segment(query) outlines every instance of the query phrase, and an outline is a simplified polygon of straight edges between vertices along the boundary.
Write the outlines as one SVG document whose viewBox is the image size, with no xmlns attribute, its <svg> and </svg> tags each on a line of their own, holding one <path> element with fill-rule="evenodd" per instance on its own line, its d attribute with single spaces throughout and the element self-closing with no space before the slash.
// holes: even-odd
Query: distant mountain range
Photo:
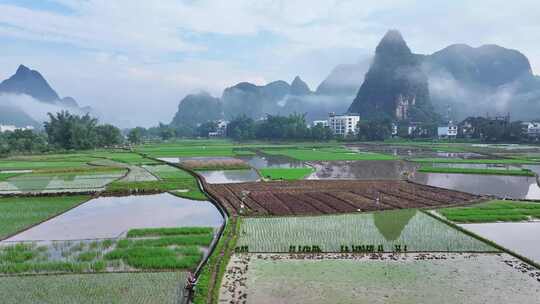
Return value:
<svg viewBox="0 0 540 304">
<path fill-rule="evenodd" d="M 57 111 L 62 109 L 66 109 L 76 113 L 83 113 L 94 112 L 90 107 L 80 107 L 75 99 L 71 97 L 65 97 L 61 98 L 38 71 L 32 70 L 23 65 L 20 65 L 14 75 L 0 83 L 0 124 L 10 124 L 18 126 L 23 126 L 32 125 L 39 128 L 47 111 Z"/>
<path fill-rule="evenodd" d="M 391 30 L 383 37 L 372 60 L 365 60 L 358 63 L 337 65 L 321 83 L 314 92 L 297 76 L 291 84 L 280 80 L 261 86 L 244 82 L 225 89 L 221 97 L 212 97 L 207 94 L 187 96 L 180 104 L 173 125 L 184 123 L 195 124 L 220 117 L 230 119 L 243 113 L 257 120 L 267 114 L 307 113 L 307 120 L 326 118 L 328 112 L 357 112 L 366 118 L 384 116 L 396 120 L 429 120 L 446 119 L 461 120 L 467 117 L 510 113 L 513 119 L 540 119 L 540 77 L 533 75 L 529 60 L 521 52 L 494 45 L 486 45 L 475 48 L 464 44 L 452 45 L 430 55 L 420 55 L 411 51 L 399 31 Z M 197 108 L 197 99 L 203 106 L 208 98 L 212 99 L 219 114 L 214 111 L 192 115 L 190 109 Z M 182 120 L 177 117 L 197 117 L 197 119 Z"/>
</svg>

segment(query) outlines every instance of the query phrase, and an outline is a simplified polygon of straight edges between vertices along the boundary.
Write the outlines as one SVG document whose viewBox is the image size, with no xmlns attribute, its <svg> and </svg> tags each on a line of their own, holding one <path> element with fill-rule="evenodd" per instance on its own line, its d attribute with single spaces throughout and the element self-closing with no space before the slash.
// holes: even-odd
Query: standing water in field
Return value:
<svg viewBox="0 0 540 304">
<path fill-rule="evenodd" d="M 74 240 L 81 239 L 114 238 L 133 228 L 150 228 L 196 226 L 206 226 L 217 227 L 222 224 L 223 218 L 215 206 L 208 202 L 202 201 L 195 201 L 177 197 L 167 193 L 155 195 L 118 197 L 102 197 L 94 199 L 68 212 L 19 234 L 7 240 L 8 241 L 53 240 Z"/>
<path fill-rule="evenodd" d="M 464 174 L 423 173 L 416 173 L 412 178 L 413 181 L 424 184 L 444 188 L 482 195 L 494 195 L 503 198 L 530 199 L 540 199 L 540 189 L 537 183 L 536 177 L 518 176 L 486 175 Z"/>
<path fill-rule="evenodd" d="M 227 170 L 205 171 L 197 171 L 207 182 L 211 184 L 232 183 L 252 182 L 261 180 L 256 170 L 251 169 L 246 170 Z"/>
<path fill-rule="evenodd" d="M 531 259 L 540 264 L 540 222 L 519 222 L 517 223 L 493 223 L 471 224 L 460 224 L 460 226 L 468 230 L 492 241 L 502 246 L 523 256 Z"/>
<path fill-rule="evenodd" d="M 330 162 L 312 162 L 309 164 L 317 170 L 307 178 L 310 179 L 353 179 L 372 180 L 376 179 L 399 180 L 405 173 L 412 172 L 419 166 L 413 163 L 401 161 L 332 161 Z"/>
<path fill-rule="evenodd" d="M 258 156 L 246 157 L 237 157 L 247 162 L 250 166 L 258 169 L 265 168 L 298 168 L 305 167 L 305 163 L 290 158 L 277 156 L 267 155 L 256 155 Z"/>
</svg>

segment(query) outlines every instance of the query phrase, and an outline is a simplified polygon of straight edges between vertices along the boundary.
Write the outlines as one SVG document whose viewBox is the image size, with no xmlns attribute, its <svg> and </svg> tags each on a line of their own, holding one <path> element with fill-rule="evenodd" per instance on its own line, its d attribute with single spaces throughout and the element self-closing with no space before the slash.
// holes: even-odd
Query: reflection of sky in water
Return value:
<svg viewBox="0 0 540 304">
<path fill-rule="evenodd" d="M 242 157 L 238 157 L 247 162 L 251 166 L 258 169 L 265 168 L 289 168 L 306 167 L 301 161 L 296 161 L 285 157 L 281 157 L 271 156 L 263 155 L 265 156 Z"/>
<path fill-rule="evenodd" d="M 465 174 L 451 174 L 429 173 L 416 173 L 413 179 L 414 181 L 432 186 L 440 187 L 477 194 L 494 195 L 501 197 L 517 198 L 540 199 L 540 189 L 537 184 L 536 177 L 512 176 L 483 175 Z"/>
<path fill-rule="evenodd" d="M 19 234 L 9 239 L 9 241 L 40 240 L 65 240 L 103 238 L 114 238 L 132 228 L 146 228 L 192 226 L 219 226 L 222 222 L 222 218 L 219 212 L 211 203 L 191 200 L 176 197 L 170 194 L 161 194 L 157 195 L 118 197 L 101 197 L 90 201 L 70 211 L 44 223 Z"/>
<path fill-rule="evenodd" d="M 540 222 L 527 222 L 525 223 L 495 223 L 473 224 L 459 224 L 464 228 L 492 241 L 506 248 L 540 263 Z"/>
<path fill-rule="evenodd" d="M 228 170 L 206 171 L 198 171 L 199 174 L 204 177 L 207 182 L 211 184 L 224 183 L 236 183 L 257 181 L 261 179 L 255 170 L 251 169 L 252 170 Z"/>
</svg>

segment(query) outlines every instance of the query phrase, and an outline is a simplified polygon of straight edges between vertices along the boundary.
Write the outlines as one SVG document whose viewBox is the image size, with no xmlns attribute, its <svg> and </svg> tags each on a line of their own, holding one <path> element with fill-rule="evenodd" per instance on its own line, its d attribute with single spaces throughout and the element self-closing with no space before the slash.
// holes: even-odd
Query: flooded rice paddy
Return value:
<svg viewBox="0 0 540 304">
<path fill-rule="evenodd" d="M 391 303 L 397 304 L 428 303 L 452 304 L 459 303 L 482 304 L 487 303 L 537 303 L 540 296 L 540 290 L 535 273 L 512 268 L 520 262 L 506 254 L 423 254 L 399 255 L 386 254 L 364 255 L 320 254 L 311 257 L 305 257 L 300 255 L 256 254 L 233 255 L 220 291 L 220 303 L 253 303 L 262 304 L 285 303 L 340 303 L 344 304 Z"/>
<path fill-rule="evenodd" d="M 362 144 L 364 145 L 353 145 L 346 147 L 349 149 L 356 152 L 373 152 L 386 154 L 408 158 L 447 158 L 470 159 L 478 159 L 493 158 L 488 156 L 472 152 L 453 152 L 439 151 L 429 148 L 414 147 L 410 146 L 390 145 Z"/>
<path fill-rule="evenodd" d="M 482 195 L 492 195 L 504 198 L 527 199 L 540 199 L 540 187 L 538 186 L 536 177 L 518 176 L 484 175 L 462 174 L 426 173 L 415 173 L 411 180 L 420 183 L 428 185 Z"/>
<path fill-rule="evenodd" d="M 514 252 L 530 259 L 540 264 L 540 222 L 520 222 L 518 223 L 493 223 L 471 224 L 460 224 L 460 226 L 474 233 L 492 241 Z"/>
<path fill-rule="evenodd" d="M 402 161 L 335 161 L 331 162 L 313 162 L 309 164 L 317 170 L 306 179 L 356 179 L 367 180 L 380 179 L 395 180 L 402 179 L 406 173 L 412 172 L 418 168 L 418 164 Z"/>
<path fill-rule="evenodd" d="M 251 182 L 258 181 L 261 179 L 259 175 L 256 170 L 252 169 L 245 170 L 224 170 L 202 171 L 197 171 L 207 182 L 211 184 L 234 183 Z"/>
<path fill-rule="evenodd" d="M 304 163 L 300 161 L 297 161 L 293 159 L 285 157 L 274 156 L 268 155 L 256 155 L 258 156 L 244 157 L 238 157 L 245 161 L 252 167 L 257 169 L 266 168 L 298 168 L 305 167 Z"/>
<path fill-rule="evenodd" d="M 72 210 L 30 229 L 8 239 L 7 241 L 63 240 L 97 239 L 106 238 L 116 238 L 132 228 L 150 228 L 196 226 L 207 226 L 216 227 L 221 225 L 223 220 L 218 210 L 211 203 L 191 200 L 177 197 L 167 193 L 155 195 L 119 197 L 101 197 L 91 200 Z"/>
</svg>

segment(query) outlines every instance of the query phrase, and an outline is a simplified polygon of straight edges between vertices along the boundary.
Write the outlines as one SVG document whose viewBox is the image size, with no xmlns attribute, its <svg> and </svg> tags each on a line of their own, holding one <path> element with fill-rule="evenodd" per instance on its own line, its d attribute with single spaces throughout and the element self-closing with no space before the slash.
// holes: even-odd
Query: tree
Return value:
<svg viewBox="0 0 540 304">
<path fill-rule="evenodd" d="M 254 121 L 250 118 L 244 114 L 239 116 L 231 121 L 227 126 L 226 133 L 227 137 L 230 137 L 236 140 L 242 140 L 251 139 L 255 138 L 255 132 L 256 126 Z"/>
<path fill-rule="evenodd" d="M 209 137 L 209 133 L 212 132 L 216 132 L 216 131 L 218 127 L 217 123 L 213 121 L 209 121 L 201 124 L 197 127 L 197 131 L 196 132 L 198 136 L 205 137 Z"/>
<path fill-rule="evenodd" d="M 135 128 L 130 130 L 128 134 L 128 141 L 133 144 L 140 144 L 142 141 L 143 135 L 145 130 L 141 127 L 137 127 Z"/>
<path fill-rule="evenodd" d="M 392 125 L 390 119 L 379 119 L 381 120 L 360 121 L 358 124 L 358 137 L 360 140 L 375 141 L 380 141 L 390 137 L 392 130 Z"/>
<path fill-rule="evenodd" d="M 35 132 L 31 130 L 24 130 L 18 129 L 12 132 L 0 133 L 0 155 L 5 155 L 15 153 L 22 153 L 45 152 L 47 149 L 47 143 L 46 138 L 44 134 Z"/>
<path fill-rule="evenodd" d="M 100 147 L 107 147 L 117 145 L 122 142 L 122 137 L 121 132 L 118 128 L 114 126 L 109 124 L 104 124 L 106 125 L 101 125 L 96 127 L 97 139 L 97 145 Z"/>
<path fill-rule="evenodd" d="M 47 134 L 49 143 L 55 147 L 68 150 L 73 149 L 86 149 L 95 148 L 97 145 L 97 132 L 96 134 L 97 119 L 91 117 L 87 114 L 83 116 L 73 115 L 66 111 L 62 111 L 55 114 L 48 113 L 49 121 L 44 123 L 45 130 Z"/>
</svg>

